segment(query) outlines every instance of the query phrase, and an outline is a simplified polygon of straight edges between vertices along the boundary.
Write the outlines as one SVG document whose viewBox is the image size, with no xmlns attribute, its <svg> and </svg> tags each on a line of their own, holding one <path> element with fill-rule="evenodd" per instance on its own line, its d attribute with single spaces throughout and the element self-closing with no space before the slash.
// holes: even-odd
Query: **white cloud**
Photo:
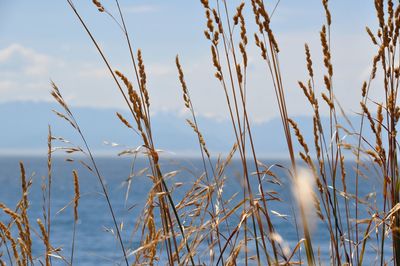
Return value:
<svg viewBox="0 0 400 266">
<path fill-rule="evenodd" d="M 4 80 L 0 81 L 0 92 L 3 93 L 11 91 L 16 85 L 16 82 L 8 80 Z"/>
<path fill-rule="evenodd" d="M 23 65 L 19 67 L 21 67 L 23 74 L 30 75 L 42 75 L 47 73 L 50 66 L 52 60 L 50 56 L 40 53 L 34 50 L 23 46 L 19 44 L 15 43 L 1 50 L 0 51 L 0 63 L 4 65 L 10 64 L 8 65 L 14 64 L 13 59 L 19 58 L 23 61 Z"/>
<path fill-rule="evenodd" d="M 108 78 L 110 75 L 108 69 L 104 68 L 105 67 L 92 66 L 86 68 L 86 67 L 79 71 L 78 76 L 84 78 L 94 78 L 101 79 Z"/>
<path fill-rule="evenodd" d="M 50 77 L 50 73 L 54 73 L 62 68 L 62 62 L 48 55 L 31 48 L 15 42 L 0 50 L 0 89 L 1 97 L 0 101 L 33 100 L 48 100 L 50 87 L 49 83 Z"/>
<path fill-rule="evenodd" d="M 23 97 L 27 100 L 49 100 L 49 81 L 50 77 L 60 86 L 65 97 L 71 100 L 71 104 L 98 107 L 121 107 L 123 102 L 108 72 L 95 54 L 92 58 L 67 58 L 63 61 L 19 44 L 13 44 L 0 51 L 0 101 L 12 101 Z M 324 70 L 318 32 L 303 31 L 295 33 L 276 33 L 281 52 L 279 56 L 289 115 L 307 115 L 311 110 L 297 84 L 298 80 L 305 80 L 307 76 L 304 51 L 304 42 L 308 42 L 312 53 L 318 94 L 324 90 L 323 81 Z M 358 110 L 359 106 L 357 101 L 363 79 L 367 76 L 373 50 L 368 44 L 368 37 L 363 35 L 350 35 L 336 33 L 332 40 L 332 54 L 334 66 L 334 83 L 336 95 L 346 110 Z M 222 87 L 214 77 L 215 70 L 211 65 L 210 53 L 206 44 L 204 49 L 195 52 L 199 55 L 196 60 L 188 56 L 182 56 L 182 62 L 189 91 L 199 115 L 220 119 L 229 117 Z M 252 44 L 248 48 L 249 63 L 247 89 L 248 111 L 254 123 L 260 123 L 279 115 L 271 80 L 265 63 L 260 58 L 260 50 Z M 149 88 L 153 112 L 166 111 L 179 112 L 183 108 L 182 93 L 174 61 L 171 56 L 164 60 L 156 57 L 145 62 Z M 128 76 L 133 77 L 131 68 L 121 62 L 123 65 L 113 65 Z M 176 46 L 172 50 L 165 50 L 166 53 L 176 54 Z M 379 96 L 378 90 L 373 90 L 376 96 Z"/>
</svg>

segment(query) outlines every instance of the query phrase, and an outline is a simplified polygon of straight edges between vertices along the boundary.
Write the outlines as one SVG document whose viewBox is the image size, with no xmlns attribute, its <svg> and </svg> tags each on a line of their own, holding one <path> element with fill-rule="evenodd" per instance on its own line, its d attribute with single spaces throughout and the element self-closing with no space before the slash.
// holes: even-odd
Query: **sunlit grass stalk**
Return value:
<svg viewBox="0 0 400 266">
<path fill-rule="evenodd" d="M 207 160 L 211 169 L 211 172 L 216 189 L 219 191 L 220 189 L 219 181 L 217 179 L 213 165 L 211 161 L 211 157 L 206 145 L 205 141 L 199 129 L 197 121 L 193 104 L 191 100 L 190 94 L 185 81 L 184 76 L 183 70 L 179 60 L 179 56 L 176 56 L 176 65 L 179 74 L 179 78 L 183 92 L 183 96 L 185 107 L 190 111 L 192 118 L 193 122 L 186 120 L 194 130 L 197 135 L 198 142 L 202 160 L 204 170 L 208 184 L 210 184 L 209 172 L 207 168 L 205 156 Z M 221 254 L 221 243 L 219 225 L 215 223 L 215 220 L 220 214 L 216 212 L 212 194 L 210 196 L 211 210 L 212 214 L 211 218 L 214 222 L 215 230 L 219 251 Z M 224 202 L 217 197 L 217 200 L 222 209 L 224 214 L 226 215 L 226 211 Z M 230 233 L 230 226 L 226 220 L 226 227 L 229 235 Z M 201 232 L 199 231 L 193 241 L 196 242 L 197 238 Z M 203 224 L 205 216 L 203 216 L 200 224 Z M 208 208 L 204 208 L 204 213 L 206 213 Z M 222 258 L 222 264 L 224 264 L 224 260 Z"/>
<path fill-rule="evenodd" d="M 226 0 L 223 0 L 227 24 L 229 32 L 229 38 L 231 46 L 231 52 L 235 66 L 237 82 L 239 88 L 240 98 L 243 114 L 244 125 L 242 146 L 245 154 L 246 148 L 245 149 L 246 129 L 247 131 L 250 143 L 251 153 L 253 157 L 259 187 L 265 212 L 264 212 L 269 229 L 270 234 L 274 233 L 275 230 L 269 216 L 264 190 L 263 186 L 261 182 L 261 177 L 254 145 L 251 128 L 247 111 L 245 92 L 246 89 L 245 78 L 247 66 L 247 54 L 245 48 L 247 43 L 247 39 L 244 18 L 242 12 L 244 6 L 243 2 L 238 8 L 238 12 L 235 16 L 240 20 L 241 26 L 241 41 L 239 45 L 243 60 L 243 75 L 240 66 L 238 62 L 235 50 L 235 44 L 229 18 L 228 6 Z M 274 253 L 275 261 L 278 261 L 277 254 L 277 249 L 273 239 L 270 239 Z M 264 249 L 266 249 L 262 225 L 260 224 L 261 237 L 263 241 Z M 227 48 L 225 38 L 225 34 L 223 33 L 224 47 L 227 54 Z M 229 70 L 230 68 L 229 57 L 227 57 L 228 64 Z M 232 82 L 232 89 L 234 93 L 234 87 Z"/>
<path fill-rule="evenodd" d="M 224 13 L 227 18 L 226 26 L 229 30 L 228 33 L 231 37 L 226 37 L 223 24 L 221 20 L 221 14 L 219 0 L 216 4 L 218 9 L 211 9 L 208 4 L 208 1 L 201 1 L 206 10 L 206 16 L 208 20 L 208 31 L 206 31 L 206 37 L 212 41 L 212 45 L 213 63 L 217 70 L 216 76 L 220 81 L 224 89 L 231 119 L 237 141 L 239 145 L 239 151 L 243 168 L 244 179 L 249 197 L 249 203 L 252 207 L 254 203 L 253 195 L 250 184 L 248 174 L 248 169 L 245 144 L 246 132 L 249 132 L 250 143 L 252 144 L 251 130 L 249 125 L 245 102 L 244 91 L 241 83 L 243 82 L 243 75 L 237 62 L 234 48 L 234 43 L 230 41 L 230 50 L 227 46 L 228 41 L 225 39 L 229 38 L 232 40 L 231 26 L 229 20 L 229 15 L 226 2 L 223 2 Z M 225 83 L 225 76 L 220 65 L 221 59 L 218 47 L 218 42 L 219 36 L 222 36 L 223 44 L 223 53 L 228 73 L 228 81 Z M 264 230 L 262 224 L 258 223 L 258 228 L 263 245 L 263 250 L 269 262 L 266 245 L 264 238 Z M 257 228 L 254 215 L 252 215 L 253 231 L 257 240 Z M 260 252 L 258 242 L 255 242 L 258 262 L 260 263 Z M 253 145 L 251 145 L 256 168 L 258 168 L 257 161 Z M 265 199 L 262 186 L 260 187 L 265 210 L 266 208 Z M 274 251 L 275 261 L 277 261 L 277 254 L 273 240 L 271 241 Z M 269 222 L 268 213 L 265 211 L 270 232 L 273 224 Z M 241 118 L 241 111 L 243 111 L 243 121 L 246 125 L 242 125 Z M 231 101 L 228 91 L 228 87 L 231 92 L 233 97 Z M 214 22 L 217 26 L 218 30 L 214 30 L 212 26 Z M 236 86 L 235 78 L 239 84 L 239 89 Z M 229 54 L 231 53 L 233 57 L 232 63 Z M 211 17 L 212 12 L 215 21 L 213 22 Z M 242 40 L 246 32 L 242 31 Z M 257 174 L 259 178 L 259 170 Z M 240 111 L 240 106 L 243 107 Z"/>
<path fill-rule="evenodd" d="M 150 116 L 148 112 L 143 120 L 145 124 L 145 128 L 148 134 L 146 138 L 144 134 L 141 134 L 144 141 L 147 139 L 147 148 L 150 155 L 149 159 L 152 158 L 153 163 L 151 163 L 151 166 L 154 176 L 161 180 L 161 185 L 160 189 L 165 191 L 167 194 L 167 198 L 170 204 L 170 206 L 177 222 L 190 258 L 192 264 L 194 265 L 194 262 L 180 220 L 179 216 L 175 208 L 172 197 L 169 193 L 168 187 L 163 179 L 158 160 L 158 154 L 154 148 L 149 118 Z M 118 80 L 107 59 L 93 36 L 75 7 L 71 0 L 67 0 L 70 6 L 79 20 L 95 46 L 107 67 L 124 99 L 128 106 L 134 118 L 136 116 L 135 112 L 132 107 Z M 161 202 L 161 206 L 162 212 L 165 212 L 164 219 L 168 219 L 167 220 L 166 226 L 169 222 L 170 226 L 169 229 L 173 231 L 173 226 L 172 221 L 169 214 L 169 209 L 166 203 Z M 148 99 L 145 95 L 141 99 L 143 103 L 144 110 L 148 109 L 149 105 Z M 126 257 L 126 253 L 121 239 L 120 238 L 121 247 L 122 247 L 126 263 L 128 264 Z M 145 74 L 143 69 L 142 76 L 138 75 L 136 76 L 140 78 L 140 80 L 145 82 Z M 141 83 L 140 90 L 141 93 L 145 94 L 145 88 L 143 88 L 143 83 Z M 174 243 L 176 249 L 176 239 L 175 234 L 172 234 Z M 120 14 L 123 19 L 122 12 L 120 13 Z M 124 31 L 127 32 L 125 26 Z M 177 256 L 179 262 L 179 255 L 178 257 Z M 129 39 L 127 35 L 125 36 Z M 140 61 L 140 55 L 139 58 Z"/>
<path fill-rule="evenodd" d="M 255 33 L 256 44 L 261 50 L 261 56 L 266 62 L 273 81 L 273 85 L 278 105 L 287 144 L 293 172 L 293 178 L 297 178 L 297 171 L 291 135 L 288 122 L 288 116 L 284 91 L 278 57 L 279 48 L 269 24 L 270 22 L 270 17 L 269 17 L 262 0 L 252 0 L 253 11 L 260 33 L 262 37 L 262 41 Z M 307 224 L 303 222 L 304 232 L 306 236 L 305 246 L 308 262 L 311 265 L 315 265 L 315 261 L 314 256 L 311 239 L 308 228 L 306 228 Z M 301 210 L 302 220 L 306 221 L 303 211 Z M 260 21 L 262 17 L 263 22 Z M 267 46 L 269 50 L 268 53 Z"/>
<path fill-rule="evenodd" d="M 129 265 L 125 249 L 120 232 L 119 228 L 109 196 L 108 192 L 103 179 L 101 175 L 96 162 L 89 146 L 84 135 L 77 122 L 72 112 L 69 108 L 67 104 L 64 100 L 56 84 L 52 82 L 53 92 L 52 90 L 52 95 L 55 99 L 66 112 L 68 117 L 71 124 L 77 132 L 82 140 L 86 149 L 87 154 L 92 165 L 94 170 L 94 173 L 98 179 L 102 189 L 105 198 L 114 224 L 117 235 L 124 257 L 126 265 Z"/>
<path fill-rule="evenodd" d="M 73 199 L 74 204 L 74 208 L 73 210 L 74 214 L 73 233 L 72 241 L 71 254 L 70 262 L 71 266 L 73 265 L 74 252 L 75 248 L 76 224 L 77 226 L 78 218 L 78 208 L 80 195 L 79 182 L 79 178 L 76 170 L 73 170 L 74 191 L 74 201 Z"/>
<path fill-rule="evenodd" d="M 48 127 L 47 148 L 47 182 L 47 211 L 47 215 L 44 220 L 47 225 L 47 229 L 49 240 L 50 242 L 51 238 L 51 198 L 52 178 L 52 134 L 50 124 Z M 51 257 L 50 260 L 51 262 Z"/>
</svg>

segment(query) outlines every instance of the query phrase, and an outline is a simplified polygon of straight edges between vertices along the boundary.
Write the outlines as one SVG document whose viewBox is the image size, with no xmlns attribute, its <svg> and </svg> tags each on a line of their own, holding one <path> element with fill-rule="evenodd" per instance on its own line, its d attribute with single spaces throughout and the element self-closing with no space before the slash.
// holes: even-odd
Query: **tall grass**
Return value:
<svg viewBox="0 0 400 266">
<path fill-rule="evenodd" d="M 226 158 L 217 157 L 210 152 L 203 134 L 184 74 L 184 67 L 176 56 L 177 78 L 182 89 L 183 104 L 190 114 L 187 122 L 198 142 L 203 174 L 199 175 L 180 198 L 173 197 L 174 188 L 166 179 L 173 178 L 174 173 L 164 173 L 160 160 L 161 155 L 153 138 L 151 112 L 151 98 L 149 94 L 143 51 L 135 48 L 131 40 L 119 1 L 115 0 L 118 14 L 112 14 L 100 1 L 92 0 L 99 12 L 111 17 L 121 30 L 128 47 L 127 52 L 132 65 L 133 76 L 115 69 L 72 0 L 66 0 L 105 64 L 129 110 L 130 118 L 116 113 L 122 124 L 132 131 L 132 137 L 141 139 L 142 145 L 131 154 L 134 159 L 139 152 L 147 158 L 152 189 L 148 193 L 145 205 L 134 232 L 140 240 L 140 245 L 127 247 L 121 233 L 121 220 L 116 215 L 105 184 L 105 178 L 97 166 L 96 160 L 71 109 L 62 96 L 59 88 L 52 82 L 52 94 L 63 111 L 55 114 L 70 124 L 81 138 L 84 147 L 67 147 L 66 153 L 83 153 L 88 159 L 81 163 L 97 177 L 107 204 L 125 264 L 146 265 L 162 264 L 177 265 L 243 265 L 253 264 L 262 265 L 315 264 L 350 265 L 370 264 L 364 260 L 366 256 L 375 257 L 380 265 L 400 264 L 400 190 L 398 158 L 397 125 L 400 115 L 397 99 L 400 73 L 399 41 L 400 21 L 400 4 L 392 1 L 375 0 L 378 28 L 374 31 L 367 26 L 366 30 L 377 53 L 372 59 L 369 79 L 360 85 L 360 125 L 352 123 L 335 97 L 335 81 L 330 32 L 334 24 L 327 0 L 321 0 L 326 17 L 319 33 L 324 61 L 319 64 L 314 63 L 309 45 L 305 44 L 305 67 L 309 76 L 298 83 L 312 109 L 313 141 L 308 143 L 299 126 L 288 112 L 284 85 L 285 73 L 281 72 L 279 43 L 271 26 L 272 14 L 267 11 L 263 0 L 252 0 L 241 3 L 233 15 L 231 4 L 225 0 L 201 0 L 205 16 L 205 36 L 210 46 L 210 65 L 214 68 L 215 76 L 224 95 L 223 101 L 228 110 L 235 142 Z M 281 167 L 289 173 L 290 187 L 284 188 L 293 193 L 291 221 L 298 235 L 297 243 L 289 247 L 282 238 L 274 216 L 285 217 L 269 207 L 275 201 L 280 201 L 280 196 L 270 192 L 269 183 L 264 182 L 264 176 L 279 178 L 274 171 L 259 160 L 248 110 L 247 92 L 249 35 L 259 50 L 259 60 L 265 64 L 265 74 L 271 77 L 271 92 L 275 94 L 281 120 L 290 163 Z M 74 212 L 71 256 L 51 245 L 52 153 L 52 141 L 62 139 L 53 137 L 49 127 L 48 148 L 48 175 L 43 182 L 43 222 L 38 219 L 38 229 L 33 229 L 28 214 L 29 203 L 28 196 L 31 182 L 26 180 L 24 166 L 21 162 L 21 200 L 14 209 L 0 205 L 7 218 L 0 222 L 1 244 L 5 255 L 0 257 L 1 264 L 31 265 L 39 263 L 48 265 L 60 260 L 69 265 L 74 264 L 76 225 L 78 219 L 80 194 L 78 172 L 73 172 L 74 195 L 73 202 Z M 226 170 L 235 155 L 240 159 L 240 175 L 243 187 L 234 204 L 224 197 Z M 360 194 L 361 177 L 369 174 L 366 161 L 379 173 L 382 184 L 375 205 Z M 329 239 L 322 248 L 329 250 L 329 261 L 321 261 L 320 244 L 313 240 L 313 228 L 317 225 L 319 234 L 326 234 Z M 32 255 L 32 237 L 42 238 L 45 253 L 37 258 Z M 370 87 L 375 84 L 384 90 L 385 99 L 381 103 L 369 97 Z M 329 124 L 322 123 L 321 104 L 329 109 Z M 316 84 L 315 67 L 323 69 L 323 84 Z M 249 33 L 247 23 L 251 18 L 257 26 L 256 33 Z M 346 168 L 346 160 L 355 160 L 353 169 Z M 252 10 L 252 16 L 245 17 L 246 9 Z M 372 132 L 373 139 L 368 138 L 368 131 Z M 387 246 L 392 246 L 392 251 L 388 252 Z M 376 107 L 376 115 L 371 110 Z"/>
</svg>

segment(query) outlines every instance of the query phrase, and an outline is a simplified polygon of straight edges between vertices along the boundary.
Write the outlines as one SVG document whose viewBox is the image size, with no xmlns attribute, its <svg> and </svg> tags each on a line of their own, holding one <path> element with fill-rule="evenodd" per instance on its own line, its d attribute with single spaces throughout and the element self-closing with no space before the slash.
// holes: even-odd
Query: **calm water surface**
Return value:
<svg viewBox="0 0 400 266">
<path fill-rule="evenodd" d="M 77 168 L 80 179 L 81 198 L 79 204 L 79 219 L 77 227 L 74 261 L 76 265 L 117 265 L 122 263 L 120 247 L 113 234 L 113 223 L 97 178 L 77 163 L 70 163 L 61 158 L 55 158 L 53 162 L 52 208 L 51 242 L 54 246 L 62 249 L 62 254 L 69 258 L 71 248 L 73 221 L 73 208 L 69 205 L 74 196 L 72 170 Z M 110 196 L 118 221 L 124 224 L 122 232 L 125 245 L 131 250 L 137 249 L 140 240 L 137 235 L 132 235 L 133 227 L 146 200 L 146 196 L 152 185 L 146 173 L 133 177 L 127 201 L 125 199 L 127 188 L 126 180 L 129 176 L 132 164 L 132 160 L 124 158 L 106 157 L 97 159 L 100 170 L 106 181 Z M 33 182 L 29 195 L 30 205 L 29 214 L 32 219 L 33 227 L 38 230 L 35 221 L 38 217 L 43 220 L 43 197 L 41 187 L 42 177 L 47 175 L 47 162 L 45 157 L 4 157 L 0 158 L 0 201 L 11 207 L 15 206 L 21 196 L 19 169 L 19 161 L 22 160 L 25 164 L 27 176 L 32 178 Z M 274 168 L 282 181 L 282 186 L 264 182 L 264 189 L 270 191 L 278 191 L 283 202 L 270 202 L 269 208 L 283 214 L 290 215 L 286 220 L 272 214 L 276 229 L 291 249 L 295 246 L 298 240 L 296 229 L 293 225 L 292 193 L 285 170 Z M 197 159 L 169 159 L 162 162 L 162 169 L 164 173 L 176 170 L 181 171 L 171 182 L 184 182 L 183 186 L 175 191 L 174 197 L 176 202 L 181 198 L 185 189 L 195 180 L 194 175 L 199 176 L 202 172 L 202 162 Z M 240 172 L 241 166 L 239 161 L 233 161 L 226 172 L 227 180 L 224 189 L 224 198 L 228 199 L 237 192 L 241 192 Z M 315 223 L 313 235 L 314 246 L 319 246 L 322 260 L 329 264 L 328 258 L 329 254 L 328 236 L 323 223 Z M 365 196 L 374 191 L 379 187 L 380 182 L 378 178 L 362 179 L 359 195 Z M 43 254 L 41 241 L 36 238 L 33 246 L 35 255 L 39 257 Z M 146 167 L 146 161 L 138 160 L 135 165 L 134 173 Z M 262 161 L 267 165 L 278 163 L 285 165 L 290 165 L 287 161 L 277 160 Z M 354 176 L 348 175 L 350 181 L 349 190 L 354 192 Z M 367 259 L 373 264 L 375 258 L 373 253 L 367 253 Z M 368 217 L 368 209 L 364 208 L 360 216 Z M 64 265 L 66 264 L 53 258 L 54 265 Z M 1 221 L 8 221 L 7 217 L 1 212 Z M 347 163 L 348 173 L 351 173 L 352 163 Z M 237 200 L 232 200 L 232 206 L 241 198 L 240 194 Z M 161 258 L 160 265 L 164 265 L 165 261 Z M 4 244 L 0 249 L 5 254 Z M 255 194 L 258 186 L 254 186 Z"/>
</svg>

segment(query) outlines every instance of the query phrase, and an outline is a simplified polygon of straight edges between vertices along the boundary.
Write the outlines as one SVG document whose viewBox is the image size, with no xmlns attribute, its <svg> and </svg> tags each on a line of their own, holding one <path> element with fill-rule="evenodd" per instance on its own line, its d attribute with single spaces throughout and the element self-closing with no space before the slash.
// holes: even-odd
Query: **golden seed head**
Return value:
<svg viewBox="0 0 400 266">
<path fill-rule="evenodd" d="M 78 209 L 80 194 L 79 184 L 79 180 L 78 175 L 76 170 L 73 170 L 74 186 L 74 191 L 75 195 L 74 198 L 74 220 L 77 221 L 78 219 Z"/>
<path fill-rule="evenodd" d="M 303 136 L 300 131 L 296 122 L 289 118 L 288 117 L 288 121 L 289 123 L 292 127 L 295 132 L 295 136 L 297 137 L 299 143 L 303 148 L 306 154 L 307 156 L 309 152 L 309 149 L 307 143 L 305 141 Z"/>
<path fill-rule="evenodd" d="M 182 68 L 182 67 L 179 61 L 179 57 L 177 55 L 176 57 L 176 65 L 178 70 L 179 78 L 181 85 L 183 93 L 183 97 L 185 106 L 188 108 L 190 108 L 190 98 L 188 92 L 186 83 L 184 78 L 184 74 Z"/>
<path fill-rule="evenodd" d="M 378 45 L 378 43 L 374 35 L 368 26 L 367 28 L 366 26 L 366 30 L 370 38 L 373 43 L 373 44 Z"/>
<path fill-rule="evenodd" d="M 328 91 L 331 91 L 331 84 L 330 80 L 328 76 L 324 75 L 324 80 L 325 86 Z"/>
<path fill-rule="evenodd" d="M 334 109 L 334 105 L 330 98 L 324 93 L 321 93 L 322 97 L 326 103 L 327 103 L 330 108 L 330 109 Z"/>
<path fill-rule="evenodd" d="M 362 97 L 365 97 L 366 96 L 367 88 L 367 82 L 364 81 L 363 85 L 362 86 Z"/>
<path fill-rule="evenodd" d="M 105 9 L 100 2 L 101 1 L 96 0 L 92 0 L 92 1 L 98 9 L 98 11 L 103 12 L 105 11 Z"/>
<path fill-rule="evenodd" d="M 209 9 L 209 1 L 207 0 L 200 0 L 204 7 L 204 8 Z"/>
<path fill-rule="evenodd" d="M 305 44 L 305 49 L 307 65 L 307 69 L 311 78 L 313 78 L 314 74 L 313 75 L 312 61 L 310 51 L 308 44 Z"/>
<path fill-rule="evenodd" d="M 133 128 L 132 127 L 128 121 L 119 113 L 117 112 L 116 114 L 117 116 L 123 124 L 129 128 Z"/>
<path fill-rule="evenodd" d="M 324 8 L 326 14 L 327 24 L 329 27 L 331 24 L 331 16 L 328 6 L 328 0 L 324 0 L 322 1 Z"/>
<path fill-rule="evenodd" d="M 374 134 L 376 135 L 377 133 L 375 126 L 375 122 L 368 108 L 365 104 L 364 102 L 360 102 L 360 104 L 362 108 L 364 114 L 366 115 L 368 120 L 369 120 L 371 129 Z"/>
</svg>

